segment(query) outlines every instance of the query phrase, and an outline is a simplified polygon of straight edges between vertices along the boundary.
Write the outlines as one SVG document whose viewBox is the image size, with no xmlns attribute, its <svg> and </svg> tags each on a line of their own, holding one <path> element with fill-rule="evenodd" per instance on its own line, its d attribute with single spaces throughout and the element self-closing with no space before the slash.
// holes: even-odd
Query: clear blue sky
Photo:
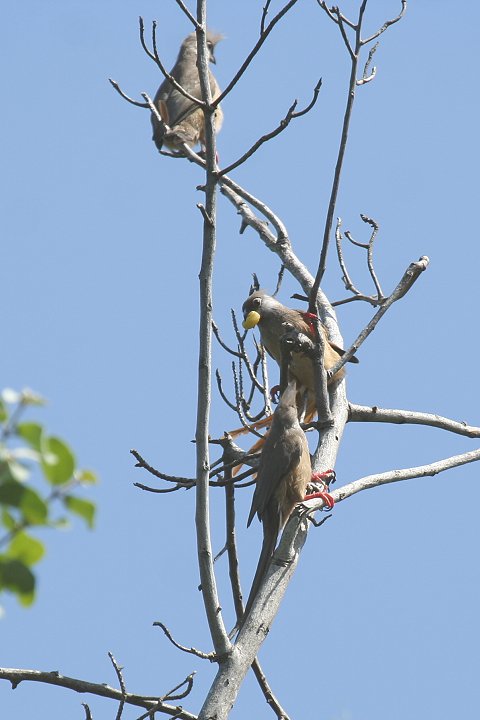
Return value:
<svg viewBox="0 0 480 720">
<path fill-rule="evenodd" d="M 1 194 L 3 323 L 0 386 L 29 386 L 48 397 L 50 405 L 36 416 L 72 443 L 81 465 L 97 470 L 102 481 L 92 494 L 99 507 L 96 531 L 88 532 L 79 521 L 71 531 L 44 534 L 49 553 L 39 567 L 38 601 L 27 611 L 8 599 L 0 630 L 0 665 L 52 670 L 98 682 L 116 683 L 107 655 L 109 649 L 123 666 L 129 691 L 163 694 L 196 668 L 196 687 L 184 706 L 196 712 L 216 669 L 172 648 L 152 621 L 163 620 L 181 643 L 211 650 L 198 584 L 194 538 L 194 492 L 155 496 L 134 489 L 134 481 L 150 482 L 128 455 L 133 446 L 165 473 L 193 474 L 199 271 L 202 220 L 196 206 L 201 173 L 189 163 L 160 157 L 152 144 L 148 113 L 125 104 L 106 82 L 113 76 L 131 96 L 155 91 L 162 78 L 139 46 L 137 16 L 158 20 L 158 48 L 170 67 L 190 26 L 173 2 L 24 2 L 5 8 L 1 30 L 3 116 Z M 359 213 L 372 216 L 382 225 L 377 250 L 378 269 L 386 291 L 392 289 L 410 261 L 429 254 L 432 264 L 408 296 L 393 308 L 360 351 L 361 364 L 348 370 L 348 395 L 353 402 L 436 412 L 478 425 L 478 132 L 478 4 L 412 2 L 405 19 L 384 35 L 376 55 L 377 78 L 359 91 L 337 212 L 359 239 L 367 238 Z M 260 656 L 269 680 L 291 716 L 308 720 L 439 720 L 478 716 L 479 579 L 478 546 L 479 466 L 472 465 L 432 478 L 376 489 L 341 504 L 323 529 L 311 532 L 298 570 Z M 224 106 L 225 122 L 218 140 L 221 163 L 230 163 L 282 117 L 295 97 L 305 105 L 319 76 L 325 81 L 317 106 L 233 175 L 283 217 L 298 255 L 314 269 L 316 265 L 344 101 L 349 64 L 338 32 L 313 0 L 304 0 L 287 16 Z M 429 462 L 477 447 L 477 442 L 428 428 L 348 426 L 337 467 L 339 485 L 370 473 Z M 279 263 L 250 229 L 240 237 L 238 216 L 224 198 L 220 198 L 214 317 L 230 339 L 229 308 L 240 309 L 255 270 L 266 287 L 273 288 Z M 0 684 L 1 717 L 83 718 L 82 701 L 89 702 L 95 719 L 114 716 L 110 702 L 24 682 L 13 693 L 6 682 Z M 209 5 L 210 26 L 226 35 L 217 52 L 217 78 L 224 87 L 256 40 L 261 4 L 212 0 Z M 252 491 L 244 490 L 237 501 L 243 588 L 247 590 L 260 547 L 261 527 L 244 528 Z M 231 718 L 273 717 L 250 677 Z M 367 305 L 342 307 L 338 319 L 347 345 L 372 314 Z M 400 2 L 370 0 L 368 27 L 373 29 L 398 11 Z M 217 436 L 238 422 L 215 396 L 211 430 Z M 212 496 L 214 546 L 223 545 L 222 492 Z M 332 300 L 345 296 L 333 255 L 324 287 Z M 223 559 L 217 567 L 226 622 L 233 619 Z M 280 294 L 284 301 L 299 288 L 289 279 Z M 215 364 L 227 370 L 229 361 L 216 350 Z M 356 264 L 359 284 L 369 280 Z M 343 2 L 347 14 L 359 3 Z M 126 720 L 140 713 L 125 709 Z"/>
</svg>

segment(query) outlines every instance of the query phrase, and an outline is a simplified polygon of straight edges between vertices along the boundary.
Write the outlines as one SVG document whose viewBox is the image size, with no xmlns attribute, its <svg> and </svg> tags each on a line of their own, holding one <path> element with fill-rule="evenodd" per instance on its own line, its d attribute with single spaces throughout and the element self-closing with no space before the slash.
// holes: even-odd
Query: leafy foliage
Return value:
<svg viewBox="0 0 480 720">
<path fill-rule="evenodd" d="M 29 606 L 35 599 L 35 576 L 33 568 L 45 554 L 45 545 L 30 533 L 39 527 L 60 528 L 68 524 L 68 517 L 73 514 L 82 518 L 90 529 L 94 527 L 95 507 L 94 503 L 76 494 L 81 487 L 96 482 L 96 476 L 92 471 L 78 469 L 75 456 L 68 444 L 58 436 L 49 436 L 41 423 L 30 421 L 20 421 L 25 411 L 32 406 L 42 406 L 45 402 L 42 397 L 28 389 L 18 392 L 6 388 L 0 395 L 0 592 L 12 592 L 23 606 Z"/>
</svg>

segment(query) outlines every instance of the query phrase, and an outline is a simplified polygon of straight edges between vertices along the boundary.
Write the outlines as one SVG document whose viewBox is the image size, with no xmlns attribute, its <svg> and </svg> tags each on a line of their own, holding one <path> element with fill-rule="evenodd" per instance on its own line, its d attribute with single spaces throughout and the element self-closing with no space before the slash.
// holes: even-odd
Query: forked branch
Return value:
<svg viewBox="0 0 480 720">
<path fill-rule="evenodd" d="M 379 30 L 367 39 L 361 39 L 362 27 L 367 0 L 363 0 L 360 6 L 357 21 L 353 22 L 347 19 L 336 6 L 329 9 L 325 1 L 317 0 L 318 4 L 337 25 L 349 55 L 351 63 L 349 83 L 341 136 L 325 223 L 318 268 L 310 295 L 309 310 L 314 314 L 317 301 L 317 294 L 326 269 L 326 264 L 335 210 L 350 124 L 357 85 L 362 85 L 374 78 L 375 72 L 368 76 L 368 68 L 372 58 L 374 50 L 370 53 L 362 78 L 359 82 L 357 77 L 360 54 L 363 47 L 374 40 L 389 27 L 400 20 L 406 10 L 406 0 L 402 0 L 402 9 L 399 15 L 392 20 L 387 21 Z M 349 39 L 348 30 L 353 31 L 353 39 Z"/>
</svg>

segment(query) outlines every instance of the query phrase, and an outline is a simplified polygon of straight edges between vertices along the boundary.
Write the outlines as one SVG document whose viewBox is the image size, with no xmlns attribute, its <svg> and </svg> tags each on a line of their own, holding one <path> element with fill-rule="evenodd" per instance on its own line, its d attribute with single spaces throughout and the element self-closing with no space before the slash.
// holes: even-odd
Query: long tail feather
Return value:
<svg viewBox="0 0 480 720">
<path fill-rule="evenodd" d="M 269 524 L 266 517 L 263 518 L 264 526 L 264 537 L 261 551 L 251 588 L 245 608 L 243 619 L 245 620 L 251 608 L 267 570 L 275 548 L 279 528 L 278 525 L 278 518 L 276 518 L 275 527 L 268 527 Z"/>
</svg>

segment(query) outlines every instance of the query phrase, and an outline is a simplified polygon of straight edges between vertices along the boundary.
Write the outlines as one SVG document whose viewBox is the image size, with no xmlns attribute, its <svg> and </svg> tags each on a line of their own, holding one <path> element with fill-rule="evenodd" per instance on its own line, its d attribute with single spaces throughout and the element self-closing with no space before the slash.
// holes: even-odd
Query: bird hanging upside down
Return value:
<svg viewBox="0 0 480 720">
<path fill-rule="evenodd" d="M 165 145 L 174 151 L 180 149 L 182 142 L 193 148 L 198 142 L 205 146 L 205 121 L 203 109 L 179 92 L 166 77 L 155 95 L 154 103 L 164 123 L 170 127 L 168 134 L 152 112 L 151 119 L 153 130 L 153 139 L 159 151 Z M 202 100 L 202 94 L 197 63 L 197 40 L 196 33 L 192 32 L 182 43 L 176 63 L 170 73 L 180 86 L 193 97 Z M 214 52 L 215 47 L 222 36 L 207 31 L 207 47 L 210 62 L 216 63 Z M 220 89 L 214 76 L 209 69 L 209 79 L 212 101 L 220 95 Z M 222 124 L 223 116 L 222 109 L 218 105 L 215 111 L 215 131 L 219 131 Z"/>
<path fill-rule="evenodd" d="M 249 329 L 258 326 L 263 344 L 269 354 L 281 367 L 281 339 L 286 331 L 285 323 L 290 324 L 294 330 L 305 335 L 314 341 L 315 336 L 310 314 L 297 310 L 288 308 L 262 290 L 258 290 L 251 294 L 244 303 L 242 308 L 244 317 L 243 327 Z M 316 408 L 315 395 L 315 379 L 313 362 L 306 354 L 293 352 L 289 368 L 290 372 L 307 392 L 306 413 L 306 421 L 310 421 L 313 417 Z M 320 325 L 325 341 L 324 362 L 327 371 L 336 364 L 345 351 L 330 341 L 324 326 Z M 329 385 L 344 378 L 345 372 L 343 368 L 329 380 Z M 353 357 L 350 362 L 358 363 L 357 358 Z"/>
<path fill-rule="evenodd" d="M 247 523 L 247 528 L 251 523 L 256 513 L 263 524 L 263 542 L 260 556 L 245 610 L 244 617 L 248 614 L 267 569 L 274 551 L 278 535 L 288 520 L 296 504 L 304 500 L 320 496 L 328 508 L 333 507 L 333 498 L 323 491 L 305 496 L 312 479 L 317 482 L 327 475 L 331 476 L 332 472 L 312 474 L 310 454 L 305 434 L 299 424 L 296 401 L 297 389 L 296 380 L 292 378 L 281 396 L 279 404 L 276 408 L 270 430 L 266 437 L 259 463 L 256 486 Z"/>
</svg>

